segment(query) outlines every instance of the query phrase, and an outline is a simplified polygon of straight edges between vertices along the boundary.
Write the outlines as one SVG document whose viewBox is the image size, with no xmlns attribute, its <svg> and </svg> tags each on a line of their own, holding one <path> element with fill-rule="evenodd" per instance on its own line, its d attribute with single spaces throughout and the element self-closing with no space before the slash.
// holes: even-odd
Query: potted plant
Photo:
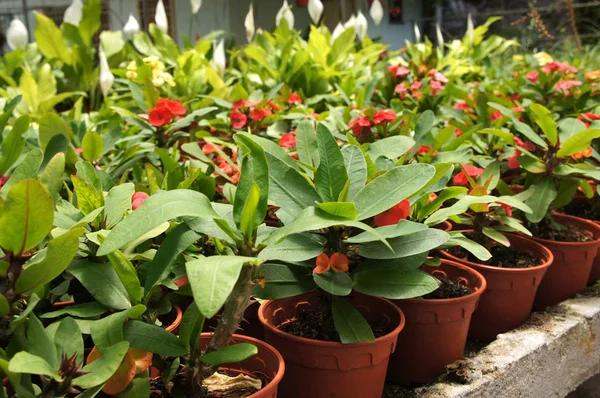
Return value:
<svg viewBox="0 0 600 398">
<path fill-rule="evenodd" d="M 279 354 L 267 344 L 251 338 L 234 334 L 252 298 L 252 290 L 259 281 L 257 269 L 262 262 L 257 256 L 267 245 L 260 239 L 264 230 L 260 226 L 266 216 L 269 170 L 265 155 L 261 147 L 241 134 L 235 138 L 243 150 L 242 171 L 234 197 L 233 205 L 215 204 L 216 213 L 205 196 L 197 192 L 185 190 L 174 190 L 153 195 L 112 230 L 98 250 L 98 255 L 110 255 L 126 244 L 137 239 L 165 221 L 185 217 L 177 226 L 183 232 L 187 232 L 190 244 L 200 241 L 204 254 L 189 252 L 186 268 L 194 300 L 183 316 L 178 342 L 183 351 L 178 353 L 161 351 L 163 355 L 178 357 L 165 363 L 162 385 L 152 387 L 167 393 L 182 388 L 199 396 L 217 396 L 237 375 L 249 382 L 237 386 L 245 396 L 260 397 L 275 396 L 278 384 L 283 374 L 284 364 Z M 213 333 L 201 333 L 205 319 L 212 317 L 223 307 L 216 329 Z M 168 248 L 171 255 L 183 252 L 189 245 L 175 245 Z M 137 348 L 147 351 L 160 353 L 155 345 L 139 343 Z M 203 234 L 210 238 L 210 243 L 200 239 Z M 123 327 L 118 322 L 116 328 Z"/>
<path fill-rule="evenodd" d="M 317 153 L 299 152 L 299 163 L 289 163 L 287 154 L 272 147 L 266 148 L 271 180 L 270 200 L 280 208 L 276 214 L 285 225 L 277 229 L 267 240 L 275 244 L 259 254 L 267 261 L 259 268 L 264 274 L 264 284 L 254 289 L 257 297 L 275 299 L 263 303 L 259 310 L 259 317 L 265 328 L 265 339 L 279 350 L 286 361 L 287 371 L 279 389 L 286 397 L 303 396 L 325 397 L 337 394 L 345 395 L 378 396 L 382 392 L 388 360 L 404 321 L 402 313 L 384 297 L 394 299 L 418 296 L 437 289 L 437 279 L 417 269 L 426 261 L 428 251 L 446 241 L 448 237 L 445 232 L 405 220 L 408 215 L 406 198 L 425 190 L 434 178 L 435 168 L 425 163 L 394 167 L 367 182 L 368 164 L 372 164 L 371 173 L 377 173 L 370 155 L 394 141 L 402 155 L 415 143 L 407 137 L 392 137 L 366 149 L 356 142 L 341 149 L 326 125 L 318 124 L 316 132 L 311 122 L 298 128 L 297 139 L 316 143 Z"/>
<path fill-rule="evenodd" d="M 501 110 L 512 119 L 513 126 L 529 141 L 535 145 L 535 150 L 531 151 L 519 144 L 510 157 L 526 173 L 525 189 L 533 188 L 535 193 L 524 202 L 532 209 L 532 213 L 526 213 L 527 227 L 533 234 L 533 239 L 550 249 L 554 256 L 554 262 L 547 272 L 539 288 L 534 305 L 534 309 L 544 309 L 565 299 L 584 289 L 587 283 L 600 241 L 600 230 L 594 223 L 571 216 L 558 214 L 553 211 L 561 208 L 570 203 L 578 188 L 588 189 L 589 185 L 588 180 L 598 178 L 597 167 L 586 161 L 586 155 L 592 141 L 600 135 L 600 129 L 587 129 L 584 124 L 579 124 L 570 119 L 555 121 L 552 113 L 546 108 L 537 104 L 531 104 L 527 115 L 539 126 L 540 134 L 536 133 L 531 127 L 515 118 L 509 110 Z"/>
<path fill-rule="evenodd" d="M 527 213 L 532 210 L 521 201 L 535 193 L 529 191 L 513 196 L 504 196 L 496 197 L 491 194 L 500 178 L 498 172 L 491 172 L 491 166 L 477 180 L 466 174 L 470 187 L 470 192 L 451 206 L 437 211 L 429 217 L 428 222 L 436 222 L 440 219 L 462 215 L 461 219 L 467 223 L 469 229 L 460 231 L 485 250 L 466 251 L 461 247 L 457 246 L 441 251 L 443 257 L 466 265 L 476 270 L 485 277 L 487 284 L 486 290 L 481 297 L 477 309 L 473 315 L 469 332 L 469 337 L 476 340 L 489 341 L 495 339 L 496 335 L 514 329 L 529 317 L 537 290 L 548 267 L 552 264 L 553 258 L 552 253 L 543 246 L 526 237 L 532 235 L 520 221 L 512 217 L 513 207 Z"/>
</svg>

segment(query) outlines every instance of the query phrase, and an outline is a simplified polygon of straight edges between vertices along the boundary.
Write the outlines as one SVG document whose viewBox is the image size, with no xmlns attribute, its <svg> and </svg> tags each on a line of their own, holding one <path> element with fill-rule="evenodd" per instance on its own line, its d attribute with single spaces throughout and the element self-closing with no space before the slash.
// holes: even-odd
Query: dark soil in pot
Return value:
<svg viewBox="0 0 600 398">
<path fill-rule="evenodd" d="M 474 290 L 463 284 L 451 280 L 446 278 L 438 278 L 440 284 L 438 289 L 422 297 L 424 299 L 430 300 L 458 298 L 466 296 L 474 292 Z"/>
<path fill-rule="evenodd" d="M 562 241 L 540 238 L 534 235 L 533 240 L 547 247 L 554 254 L 554 262 L 547 272 L 539 287 L 533 309 L 542 310 L 573 296 L 584 289 L 587 285 L 600 243 L 600 226 L 590 221 L 571 216 L 560 214 L 553 214 L 554 221 L 568 228 L 582 232 L 586 236 L 585 240 L 573 241 Z"/>
<path fill-rule="evenodd" d="M 259 310 L 259 317 L 264 326 L 266 341 L 273 345 L 282 355 L 286 362 L 286 374 L 280 386 L 280 397 L 291 398 L 314 398 L 381 397 L 390 355 L 394 350 L 398 336 L 404 325 L 404 317 L 401 311 L 388 300 L 359 294 L 354 294 L 346 298 L 363 316 L 372 325 L 384 325 L 390 332 L 376 339 L 373 343 L 367 342 L 344 344 L 338 342 L 316 340 L 295 336 L 280 329 L 281 325 L 297 319 L 305 312 L 317 312 L 321 310 L 317 292 L 313 291 L 299 296 L 264 302 Z"/>
<path fill-rule="evenodd" d="M 487 284 L 486 290 L 481 296 L 478 307 L 472 318 L 469 333 L 469 338 L 486 342 L 494 340 L 498 334 L 504 333 L 517 327 L 525 321 L 530 315 L 538 287 L 546 271 L 553 261 L 553 255 L 548 249 L 525 236 L 513 234 L 505 234 L 511 245 L 510 247 L 494 246 L 491 250 L 493 257 L 485 263 L 472 256 L 467 255 L 463 249 L 455 248 L 441 252 L 442 256 L 464 264 L 478 271 L 485 277 Z"/>
</svg>

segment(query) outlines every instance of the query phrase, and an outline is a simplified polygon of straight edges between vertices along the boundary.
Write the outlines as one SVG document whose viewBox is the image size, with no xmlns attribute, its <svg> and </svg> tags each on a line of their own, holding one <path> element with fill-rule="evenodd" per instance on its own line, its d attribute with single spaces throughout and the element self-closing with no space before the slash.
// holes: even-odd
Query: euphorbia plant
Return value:
<svg viewBox="0 0 600 398">
<path fill-rule="evenodd" d="M 317 288 L 321 289 L 321 303 L 324 314 L 324 329 L 334 327 L 342 342 L 372 341 L 374 336 L 367 322 L 354 308 L 341 298 L 350 295 L 354 290 L 370 295 L 395 299 L 420 296 L 436 289 L 438 285 L 434 278 L 418 269 L 426 259 L 429 250 L 445 242 L 449 238 L 445 232 L 405 220 L 406 199 L 440 177 L 433 166 L 425 164 L 415 164 L 393 167 L 378 173 L 371 162 L 371 172 L 376 173 L 369 181 L 366 160 L 362 146 L 348 145 L 341 149 L 330 131 L 320 123 L 316 132 L 309 121 L 298 126 L 298 139 L 316 143 L 317 152 L 298 151 L 301 163 L 295 163 L 283 149 L 269 145 L 264 145 L 270 170 L 270 200 L 280 207 L 276 214 L 285 225 L 274 231 L 264 242 L 275 244 L 262 251 L 258 256 L 268 261 L 259 268 L 264 274 L 264 284 L 255 288 L 255 293 L 262 298 L 280 298 L 292 296 Z M 406 137 L 391 137 L 405 139 L 400 155 L 409 150 L 414 142 Z M 345 319 L 353 319 L 351 325 Z"/>
</svg>

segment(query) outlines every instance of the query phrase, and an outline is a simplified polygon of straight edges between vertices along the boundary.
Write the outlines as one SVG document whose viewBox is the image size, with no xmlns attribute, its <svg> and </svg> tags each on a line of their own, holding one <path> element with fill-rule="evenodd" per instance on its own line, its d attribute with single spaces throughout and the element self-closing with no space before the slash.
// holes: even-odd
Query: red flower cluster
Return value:
<svg viewBox="0 0 600 398">
<path fill-rule="evenodd" d="M 527 74 L 526 77 L 529 81 L 533 83 L 537 83 L 539 80 L 539 73 L 536 69 L 536 71 L 532 71 Z"/>
<path fill-rule="evenodd" d="M 283 148 L 288 148 L 286 149 L 295 148 L 296 146 L 296 131 L 292 131 L 294 132 L 290 132 L 283 134 L 279 142 L 279 146 Z"/>
<path fill-rule="evenodd" d="M 482 174 L 484 170 L 485 169 L 479 168 L 468 164 L 463 166 L 465 170 L 471 178 L 472 177 L 476 177 Z M 465 175 L 464 171 L 462 171 L 456 175 L 453 180 L 453 184 L 456 185 L 466 185 L 468 184 L 468 180 L 466 175 Z"/>
<path fill-rule="evenodd" d="M 410 203 L 406 198 L 399 203 L 391 208 L 375 216 L 374 219 L 375 225 L 379 227 L 398 224 L 401 219 L 407 219 L 410 214 Z"/>
<path fill-rule="evenodd" d="M 292 105 L 297 104 L 301 104 L 303 103 L 302 98 L 297 94 L 294 93 L 290 94 L 287 100 L 288 104 Z"/>
<path fill-rule="evenodd" d="M 265 117 L 273 115 L 273 111 L 278 111 L 282 109 L 271 101 L 267 101 L 266 105 L 260 108 L 256 108 L 259 104 L 259 102 L 241 99 L 232 104 L 233 109 L 230 115 L 230 122 L 233 128 L 237 129 L 241 129 L 245 127 L 248 121 L 247 113 L 253 121 L 261 122 Z"/>
<path fill-rule="evenodd" d="M 453 106 L 454 109 L 461 110 L 466 112 L 470 110 L 470 108 L 468 104 L 464 101 L 460 101 L 454 105 Z"/>
<path fill-rule="evenodd" d="M 547 74 L 549 74 L 555 72 L 565 73 L 566 72 L 577 73 L 578 69 L 572 66 L 571 67 L 568 63 L 558 62 L 551 62 L 543 66 L 542 71 Z"/>
<path fill-rule="evenodd" d="M 373 115 L 372 119 L 368 116 L 361 116 L 349 122 L 348 126 L 353 129 L 353 135 L 359 139 L 363 139 L 369 136 L 371 132 L 371 127 L 376 126 L 382 125 L 386 123 L 390 123 L 396 120 L 397 116 L 395 112 L 391 110 L 382 110 L 377 112 Z"/>
<path fill-rule="evenodd" d="M 432 148 L 432 147 L 425 145 L 421 145 L 418 149 L 416 153 L 418 155 L 422 155 L 431 152 Z M 436 155 L 438 152 L 439 151 L 435 151 L 432 155 Z"/>
<path fill-rule="evenodd" d="M 492 122 L 497 120 L 501 118 L 503 116 L 501 112 L 497 110 L 496 110 L 492 112 L 491 119 Z"/>
<path fill-rule="evenodd" d="M 573 87 L 580 86 L 583 84 L 581 81 L 575 80 L 569 80 L 565 81 L 557 82 L 554 86 L 555 90 L 556 89 L 568 90 Z"/>
<path fill-rule="evenodd" d="M 135 192 L 132 196 L 132 209 L 135 210 L 143 204 L 144 202 L 149 196 L 147 193 L 143 192 Z"/>
<path fill-rule="evenodd" d="M 393 76 L 398 77 L 403 77 L 410 73 L 409 69 L 403 66 L 396 65 L 388 66 L 388 70 Z"/>
<path fill-rule="evenodd" d="M 336 252 L 329 256 L 325 253 L 320 254 L 316 259 L 316 266 L 313 271 L 318 274 L 324 273 L 332 269 L 336 272 L 344 272 L 348 271 L 349 267 L 349 261 L 346 255 Z"/>
<path fill-rule="evenodd" d="M 598 120 L 600 120 L 600 114 L 596 114 L 589 112 L 587 113 L 582 113 L 577 119 L 583 122 L 586 126 L 588 129 L 590 126 L 590 122 Z"/>
<path fill-rule="evenodd" d="M 185 115 L 186 109 L 180 102 L 166 99 L 158 99 L 157 105 L 149 111 L 148 119 L 151 125 L 158 127 L 163 126 L 169 123 L 177 116 Z"/>
</svg>

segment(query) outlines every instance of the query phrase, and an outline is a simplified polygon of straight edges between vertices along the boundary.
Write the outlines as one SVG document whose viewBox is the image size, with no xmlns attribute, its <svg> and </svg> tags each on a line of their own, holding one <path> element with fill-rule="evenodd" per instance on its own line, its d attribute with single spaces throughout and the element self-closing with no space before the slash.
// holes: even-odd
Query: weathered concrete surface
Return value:
<svg viewBox="0 0 600 398">
<path fill-rule="evenodd" d="M 538 398 L 565 397 L 589 379 L 600 372 L 600 289 L 590 289 L 578 297 L 564 302 L 544 312 L 533 314 L 529 321 L 518 329 L 502 335 L 478 352 L 454 365 L 454 371 L 433 384 L 410 391 L 410 396 L 425 397 L 482 398 L 510 398 L 525 397 Z"/>
</svg>

